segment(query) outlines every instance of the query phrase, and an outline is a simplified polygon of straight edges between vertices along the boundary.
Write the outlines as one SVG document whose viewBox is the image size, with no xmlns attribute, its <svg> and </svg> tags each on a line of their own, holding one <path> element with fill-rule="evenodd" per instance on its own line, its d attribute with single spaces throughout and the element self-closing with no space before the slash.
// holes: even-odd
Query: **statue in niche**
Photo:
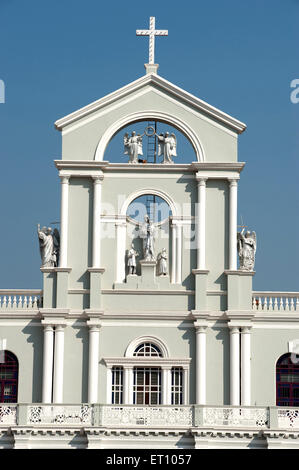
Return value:
<svg viewBox="0 0 299 470">
<path fill-rule="evenodd" d="M 154 253 L 154 245 L 155 229 L 153 224 L 150 220 L 148 215 L 145 215 L 144 219 L 144 223 L 142 224 L 140 229 L 139 232 L 140 232 L 140 236 L 143 240 L 143 251 L 144 261 L 156 261 Z"/>
<path fill-rule="evenodd" d="M 37 227 L 39 241 L 40 251 L 42 263 L 41 267 L 57 267 L 59 263 L 60 238 L 59 231 L 55 228 L 53 232 L 51 227 L 45 227 L 45 226 L 41 229 L 39 223 Z"/>
<path fill-rule="evenodd" d="M 245 271 L 253 271 L 255 262 L 256 244 L 256 232 L 252 231 L 248 231 L 244 234 L 245 229 L 243 227 L 242 231 L 237 233 L 238 250 L 240 270 Z"/>
<path fill-rule="evenodd" d="M 138 133 L 137 136 L 135 131 L 133 131 L 131 136 L 130 137 L 128 133 L 125 133 L 124 138 L 124 154 L 129 156 L 129 163 L 138 163 L 138 155 L 143 155 L 142 142 L 142 136 Z"/>
<path fill-rule="evenodd" d="M 129 274 L 135 275 L 136 273 L 136 257 L 140 256 L 139 255 L 138 252 L 134 249 L 133 242 L 129 251 L 128 249 L 128 258 L 127 265 L 129 269 Z"/>
<path fill-rule="evenodd" d="M 163 248 L 161 253 L 158 256 L 158 275 L 166 275 L 168 274 L 167 265 L 167 255 L 166 250 L 167 249 Z"/>
<path fill-rule="evenodd" d="M 177 147 L 177 142 L 175 134 L 173 132 L 170 136 L 168 131 L 164 134 L 165 135 L 161 134 L 160 135 L 156 134 L 159 143 L 158 148 L 158 156 L 163 156 L 163 162 L 164 164 L 173 163 L 172 157 L 176 157 L 177 155 L 176 149 Z"/>
</svg>

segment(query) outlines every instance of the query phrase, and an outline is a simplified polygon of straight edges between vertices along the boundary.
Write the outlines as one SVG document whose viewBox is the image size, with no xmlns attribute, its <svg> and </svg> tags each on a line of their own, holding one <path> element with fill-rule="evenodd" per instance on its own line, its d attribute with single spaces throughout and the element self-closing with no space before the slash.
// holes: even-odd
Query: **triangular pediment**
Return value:
<svg viewBox="0 0 299 470">
<path fill-rule="evenodd" d="M 178 87 L 160 76 L 156 74 L 148 74 L 141 77 L 135 81 L 119 89 L 60 119 L 55 122 L 55 126 L 58 130 L 62 130 L 67 126 L 71 125 L 99 111 L 103 108 L 111 105 L 143 89 L 151 87 L 153 90 L 157 90 L 166 96 L 200 113 L 239 134 L 243 132 L 246 128 L 245 124 L 193 95 Z"/>
</svg>

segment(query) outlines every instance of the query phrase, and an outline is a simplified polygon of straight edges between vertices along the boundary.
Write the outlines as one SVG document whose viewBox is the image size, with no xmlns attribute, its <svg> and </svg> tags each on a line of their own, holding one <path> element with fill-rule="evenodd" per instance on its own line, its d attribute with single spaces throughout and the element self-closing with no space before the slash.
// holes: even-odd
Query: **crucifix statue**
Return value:
<svg viewBox="0 0 299 470">
<path fill-rule="evenodd" d="M 156 30 L 155 27 L 155 17 L 150 17 L 150 29 L 146 30 L 136 30 L 136 35 L 139 36 L 149 36 L 149 64 L 154 64 L 155 62 L 155 36 L 167 36 L 168 34 L 168 30 Z"/>
</svg>

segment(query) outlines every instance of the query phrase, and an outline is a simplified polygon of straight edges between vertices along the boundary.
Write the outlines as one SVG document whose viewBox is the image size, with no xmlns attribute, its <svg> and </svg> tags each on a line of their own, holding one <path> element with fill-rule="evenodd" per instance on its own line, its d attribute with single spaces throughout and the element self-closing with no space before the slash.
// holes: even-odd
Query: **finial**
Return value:
<svg viewBox="0 0 299 470">
<path fill-rule="evenodd" d="M 158 65 L 159 64 L 155 64 L 155 36 L 167 36 L 168 34 L 168 30 L 156 30 L 155 27 L 155 17 L 150 17 L 150 25 L 148 30 L 136 30 L 136 35 L 139 36 L 149 36 L 149 60 L 148 64 L 145 64 L 146 72 L 147 74 L 152 73 L 157 73 Z"/>
</svg>

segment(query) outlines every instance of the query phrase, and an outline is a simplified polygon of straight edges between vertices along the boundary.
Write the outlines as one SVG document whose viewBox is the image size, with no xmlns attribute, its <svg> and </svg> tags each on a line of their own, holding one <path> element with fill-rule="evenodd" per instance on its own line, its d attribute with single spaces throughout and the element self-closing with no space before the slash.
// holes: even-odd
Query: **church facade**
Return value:
<svg viewBox="0 0 299 470">
<path fill-rule="evenodd" d="M 237 236 L 237 190 L 245 163 L 238 161 L 237 144 L 246 125 L 158 76 L 158 64 L 148 63 L 143 77 L 54 123 L 62 136 L 62 159 L 55 162 L 61 181 L 61 211 L 60 232 L 54 242 L 52 232 L 39 228 L 42 257 L 43 291 L 1 291 L 0 328 L 2 340 L 0 370 L 1 399 L 0 408 L 0 447 L 5 448 L 251 448 L 299 448 L 299 361 L 299 292 L 253 292 L 255 237 L 248 232 L 248 251 L 243 253 L 246 234 Z M 127 133 L 124 139 L 125 163 L 113 163 L 105 159 L 105 150 L 115 135 L 127 127 L 144 125 L 145 134 Z M 194 161 L 185 164 L 180 158 L 179 133 L 189 141 L 194 151 Z M 161 201 L 168 208 L 165 214 L 155 218 L 147 201 Z M 149 209 L 145 217 L 136 220 L 129 209 L 138 201 Z M 145 146 L 151 138 L 155 143 L 154 161 L 146 160 Z M 170 131 L 156 134 L 157 123 Z M 47 259 L 46 244 L 52 240 L 52 251 Z M 253 263 L 246 265 L 247 254 Z"/>
</svg>

